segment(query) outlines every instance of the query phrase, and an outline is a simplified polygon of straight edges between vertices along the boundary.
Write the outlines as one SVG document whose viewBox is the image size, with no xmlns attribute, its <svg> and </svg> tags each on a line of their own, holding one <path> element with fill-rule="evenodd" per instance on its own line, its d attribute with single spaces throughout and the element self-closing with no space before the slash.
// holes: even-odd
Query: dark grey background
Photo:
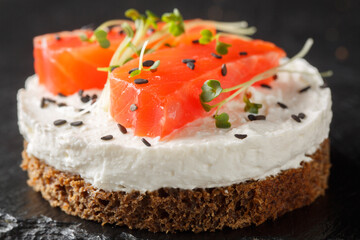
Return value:
<svg viewBox="0 0 360 240">
<path fill-rule="evenodd" d="M 254 237 L 267 239 L 290 238 L 303 239 L 307 238 L 316 239 L 332 238 L 349 239 L 360 238 L 359 222 L 360 208 L 358 204 L 360 184 L 360 143 L 359 139 L 360 127 L 360 69 L 359 50 L 360 30 L 360 1 L 350 0 L 326 1 L 228 1 L 224 0 L 204 1 L 195 0 L 187 1 L 146 1 L 142 0 L 120 1 L 75 1 L 67 0 L 57 1 L 35 0 L 22 1 L 18 0 L 0 0 L 0 103 L 1 109 L 0 120 L 0 238 L 29 238 L 33 236 L 46 239 L 114 238 L 125 239 L 250 239 Z M 298 51 L 308 37 L 314 37 L 315 44 L 306 59 L 322 71 L 330 69 L 334 71 L 335 75 L 327 80 L 332 90 L 334 116 L 330 134 L 331 144 L 331 156 L 333 165 L 330 180 L 330 187 L 325 196 L 320 198 L 312 205 L 289 213 L 275 221 L 269 221 L 260 226 L 235 231 L 229 230 L 203 234 L 181 233 L 176 235 L 152 234 L 145 231 L 131 231 L 124 228 L 109 226 L 102 227 L 98 224 L 66 215 L 58 209 L 51 208 L 39 195 L 26 186 L 26 174 L 20 170 L 22 138 L 18 132 L 16 112 L 16 91 L 23 86 L 25 78 L 33 73 L 32 38 L 37 35 L 52 32 L 75 29 L 91 23 L 98 24 L 112 18 L 123 18 L 124 11 L 132 6 L 142 11 L 150 9 L 159 14 L 171 10 L 175 7 L 179 8 L 185 18 L 202 18 L 229 21 L 247 20 L 249 24 L 258 27 L 258 32 L 255 37 L 275 42 L 279 46 L 285 49 L 290 56 Z M 5 233 L 1 233 L 5 226 L 13 226 L 12 230 Z M 47 220 L 44 216 L 51 217 L 54 221 Z"/>
</svg>

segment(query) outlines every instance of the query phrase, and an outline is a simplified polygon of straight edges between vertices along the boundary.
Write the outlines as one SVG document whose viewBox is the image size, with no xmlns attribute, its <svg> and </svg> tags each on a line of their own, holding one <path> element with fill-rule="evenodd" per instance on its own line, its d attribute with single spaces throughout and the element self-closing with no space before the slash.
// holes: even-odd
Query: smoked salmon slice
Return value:
<svg viewBox="0 0 360 240">
<path fill-rule="evenodd" d="M 104 49 L 96 42 L 85 42 L 80 39 L 79 35 L 85 35 L 89 38 L 94 32 L 90 30 L 78 30 L 41 35 L 34 38 L 34 63 L 35 73 L 38 75 L 40 84 L 43 84 L 48 90 L 54 94 L 60 93 L 66 95 L 72 94 L 82 89 L 84 90 L 93 88 L 102 89 L 107 79 L 107 72 L 102 71 L 98 71 L 98 67 L 107 67 L 115 51 L 126 35 L 118 26 L 110 30 L 107 36 L 111 44 L 109 48 Z M 190 43 L 200 37 L 200 30 L 206 28 L 215 33 L 215 28 L 213 24 L 199 24 L 189 27 L 185 33 L 178 37 L 171 36 L 164 39 L 158 39 L 164 42 L 158 49 L 173 47 L 181 43 Z M 159 30 L 165 25 L 159 22 Z M 190 24 L 198 20 L 185 21 Z M 149 31 L 146 36 L 148 37 L 153 33 Z M 148 46 L 151 47 L 157 43 L 155 42 Z M 132 57 L 137 58 L 136 53 Z"/>
<path fill-rule="evenodd" d="M 81 40 L 79 36 L 83 34 L 89 37 L 93 34 L 91 30 L 77 30 L 69 32 L 64 32 L 41 35 L 34 38 L 34 63 L 35 73 L 38 75 L 40 84 L 43 84 L 48 90 L 54 94 L 61 93 L 67 95 L 71 94 L 81 89 L 88 89 L 95 88 L 102 89 L 107 79 L 107 73 L 98 71 L 97 68 L 100 67 L 108 66 L 111 59 L 117 47 L 126 35 L 117 29 L 112 29 L 108 34 L 108 38 L 110 42 L 110 47 L 105 49 L 99 46 L 98 42 L 86 42 Z"/>
<path fill-rule="evenodd" d="M 221 41 L 233 45 L 229 49 L 229 53 L 221 57 L 211 54 L 215 53 L 215 41 L 205 45 L 186 42 L 174 48 L 163 49 L 144 56 L 144 61 L 151 60 L 161 62 L 156 72 L 142 71 L 140 75 L 131 78 L 129 71 L 134 68 L 138 67 L 139 59 L 135 59 L 116 69 L 109 75 L 110 87 L 110 112 L 115 121 L 126 127 L 134 129 L 135 135 L 139 136 L 158 137 L 163 138 L 174 131 L 199 118 L 213 114 L 212 110 L 208 112 L 204 111 L 199 99 L 201 87 L 207 79 L 218 79 L 224 89 L 247 81 L 256 75 L 279 65 L 279 59 L 285 56 L 285 52 L 271 43 L 259 40 L 246 40 L 236 37 L 220 37 Z M 191 59 L 195 60 L 193 69 L 181 61 L 184 59 Z M 231 92 L 220 95 L 215 101 L 220 101 L 229 96 Z M 226 64 L 227 73 L 224 77 L 221 71 L 222 64 Z M 136 84 L 134 79 L 146 79 L 148 83 Z M 268 83 L 272 79 L 266 79 L 256 84 Z"/>
</svg>

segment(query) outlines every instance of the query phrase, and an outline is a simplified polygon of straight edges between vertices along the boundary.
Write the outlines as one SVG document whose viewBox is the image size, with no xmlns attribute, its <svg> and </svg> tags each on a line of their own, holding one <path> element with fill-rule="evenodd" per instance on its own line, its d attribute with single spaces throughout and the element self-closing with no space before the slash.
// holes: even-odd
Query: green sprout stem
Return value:
<svg viewBox="0 0 360 240">
<path fill-rule="evenodd" d="M 248 27 L 248 23 L 244 21 L 234 22 L 223 22 L 207 20 L 196 20 L 186 24 L 185 26 L 190 28 L 197 25 L 214 25 L 214 27 L 222 32 L 221 34 L 226 36 L 227 35 L 234 34 L 243 38 L 249 39 L 251 39 L 247 36 L 252 35 L 256 32 L 256 28 L 254 27 Z"/>
<path fill-rule="evenodd" d="M 283 69 L 279 69 L 278 72 L 279 72 L 296 73 L 306 75 L 312 76 L 316 74 L 317 73 L 312 73 L 304 71 L 289 70 Z M 331 70 L 327 70 L 329 71 L 319 72 L 319 73 L 321 77 L 325 77 L 324 78 L 333 76 L 333 71 Z"/>
<path fill-rule="evenodd" d="M 142 62 L 143 64 L 143 59 L 146 47 L 149 41 L 148 40 L 146 41 L 145 42 L 141 50 L 140 56 L 139 59 L 139 70 L 141 71 L 143 69 L 143 65 Z"/>
</svg>

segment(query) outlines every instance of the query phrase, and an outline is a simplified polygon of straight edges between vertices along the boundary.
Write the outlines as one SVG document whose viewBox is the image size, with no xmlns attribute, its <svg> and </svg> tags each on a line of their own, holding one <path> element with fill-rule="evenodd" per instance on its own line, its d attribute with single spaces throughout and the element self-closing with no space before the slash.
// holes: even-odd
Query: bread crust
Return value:
<svg viewBox="0 0 360 240">
<path fill-rule="evenodd" d="M 68 214 L 95 221 L 123 226 L 127 226 L 131 229 L 146 229 L 152 232 L 165 232 L 186 231 L 190 230 L 195 232 L 212 231 L 226 227 L 235 229 L 245 227 L 253 224 L 258 225 L 269 219 L 275 219 L 285 213 L 312 203 L 316 198 L 325 193 L 330 170 L 329 147 L 329 142 L 327 138 L 311 156 L 312 162 L 302 162 L 299 168 L 286 170 L 275 176 L 270 176 L 263 180 L 245 182 L 223 187 L 190 190 L 171 188 L 162 188 L 155 191 L 143 193 L 137 191 L 127 192 L 111 192 L 98 189 L 87 183 L 79 176 L 57 170 L 38 159 L 26 153 L 26 144 L 22 154 L 23 158 L 21 167 L 28 172 L 29 179 L 27 183 L 36 191 L 40 192 L 52 207 L 59 207 Z"/>
</svg>

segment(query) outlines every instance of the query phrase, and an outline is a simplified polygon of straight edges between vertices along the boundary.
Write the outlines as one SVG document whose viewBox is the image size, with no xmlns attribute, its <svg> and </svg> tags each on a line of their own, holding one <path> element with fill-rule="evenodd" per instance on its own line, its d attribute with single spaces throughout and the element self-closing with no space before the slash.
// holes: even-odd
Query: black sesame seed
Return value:
<svg viewBox="0 0 360 240">
<path fill-rule="evenodd" d="M 151 145 L 145 138 L 141 138 L 141 140 L 147 147 L 151 147 Z"/>
<path fill-rule="evenodd" d="M 300 90 L 299 89 L 299 93 L 303 93 L 307 91 L 312 87 L 310 86 L 308 86 L 304 88 Z"/>
<path fill-rule="evenodd" d="M 214 54 L 216 53 L 211 53 L 212 56 L 218 59 L 222 59 L 222 56 L 220 55 Z"/>
<path fill-rule="evenodd" d="M 164 46 L 171 48 L 172 47 L 169 43 L 165 43 Z"/>
<path fill-rule="evenodd" d="M 234 134 L 235 137 L 239 139 L 244 139 L 248 136 L 245 134 Z"/>
<path fill-rule="evenodd" d="M 261 84 L 260 86 L 264 88 L 271 89 L 273 88 L 269 85 L 267 84 Z"/>
<path fill-rule="evenodd" d="M 74 121 L 76 122 L 71 122 L 70 125 L 73 126 L 79 126 L 83 125 L 83 122 L 81 121 Z"/>
<path fill-rule="evenodd" d="M 199 40 L 197 39 L 193 40 L 192 41 L 193 44 L 198 44 L 199 42 Z"/>
<path fill-rule="evenodd" d="M 58 103 L 58 105 L 57 103 L 58 107 L 63 107 L 68 105 L 65 103 Z"/>
<path fill-rule="evenodd" d="M 45 98 L 43 97 L 41 100 L 41 102 L 40 107 L 43 108 L 46 106 Z"/>
<path fill-rule="evenodd" d="M 56 101 L 52 99 L 48 98 L 44 98 L 45 101 L 51 103 L 56 103 Z"/>
<path fill-rule="evenodd" d="M 278 78 L 279 77 L 275 74 L 273 77 L 273 80 L 277 80 Z"/>
<path fill-rule="evenodd" d="M 127 132 L 127 129 L 122 125 L 121 124 L 117 124 L 118 127 L 120 131 L 124 134 L 128 133 Z"/>
<path fill-rule="evenodd" d="M 97 94 L 93 94 L 91 98 L 92 99 L 97 99 L 98 98 Z"/>
<path fill-rule="evenodd" d="M 298 116 L 300 119 L 303 119 L 307 116 L 303 113 L 299 113 Z"/>
<path fill-rule="evenodd" d="M 61 37 L 58 35 L 56 35 L 55 38 L 57 41 L 61 40 Z"/>
<path fill-rule="evenodd" d="M 84 91 L 85 90 L 81 89 L 78 91 L 78 95 L 81 97 L 83 95 Z"/>
<path fill-rule="evenodd" d="M 85 110 L 86 109 L 81 108 L 77 110 L 80 112 L 81 112 Z M 87 112 L 84 113 L 86 114 L 91 113 L 89 112 L 91 111 L 87 111 Z"/>
<path fill-rule="evenodd" d="M 266 120 L 266 116 L 262 115 L 257 115 L 255 120 Z"/>
<path fill-rule="evenodd" d="M 117 33 L 120 35 L 124 34 L 126 32 L 123 30 L 121 30 Z"/>
<path fill-rule="evenodd" d="M 242 56 L 246 56 L 248 53 L 244 51 L 238 53 L 240 54 L 238 55 Z"/>
<path fill-rule="evenodd" d="M 148 32 L 151 33 L 155 32 L 155 29 L 151 28 L 150 29 L 149 27 Z"/>
<path fill-rule="evenodd" d="M 136 84 L 144 84 L 148 83 L 148 80 L 147 79 L 137 78 L 139 79 L 135 79 L 134 82 Z"/>
<path fill-rule="evenodd" d="M 182 59 L 182 63 L 186 63 L 184 64 L 191 62 L 195 63 L 197 61 L 194 59 Z"/>
<path fill-rule="evenodd" d="M 281 108 L 286 109 L 288 108 L 287 105 L 284 104 L 280 102 L 277 102 L 277 103 Z"/>
<path fill-rule="evenodd" d="M 138 108 L 136 104 L 132 104 L 130 107 L 130 111 L 136 111 Z"/>
<path fill-rule="evenodd" d="M 127 73 L 131 74 L 133 71 L 138 70 L 138 68 L 134 68 L 128 71 L 130 72 Z"/>
<path fill-rule="evenodd" d="M 222 76 L 226 76 L 227 74 L 227 69 L 226 64 L 223 64 L 221 67 L 221 72 Z"/>
<path fill-rule="evenodd" d="M 296 115 L 292 114 L 291 116 L 293 120 L 294 120 L 299 123 L 301 122 L 301 119 Z"/>
<path fill-rule="evenodd" d="M 330 87 L 325 83 L 319 87 L 322 89 L 324 89 Z"/>
<path fill-rule="evenodd" d="M 188 62 L 187 64 L 186 62 L 187 67 L 191 69 L 192 70 L 194 70 L 195 66 L 196 65 L 192 62 Z"/>
<path fill-rule="evenodd" d="M 79 99 L 84 103 L 88 103 L 86 102 L 90 101 L 90 96 L 88 95 L 84 96 L 83 96 Z"/>
<path fill-rule="evenodd" d="M 56 120 L 52 123 L 56 126 L 59 126 L 64 124 L 68 121 L 61 119 L 57 119 L 59 120 Z"/>
<path fill-rule="evenodd" d="M 266 116 L 262 115 L 256 115 L 256 116 L 252 114 L 250 114 L 249 113 L 248 118 L 250 121 L 261 120 L 266 120 Z"/>
<path fill-rule="evenodd" d="M 109 140 L 113 139 L 113 136 L 111 135 L 107 135 L 102 137 L 101 136 L 101 140 Z"/>
<path fill-rule="evenodd" d="M 152 60 L 147 60 L 143 62 L 143 66 L 146 67 L 151 67 L 155 62 Z"/>
<path fill-rule="evenodd" d="M 59 97 L 65 97 L 67 96 L 62 93 L 60 91 L 58 94 Z"/>
<path fill-rule="evenodd" d="M 249 114 L 248 117 L 249 120 L 252 121 L 256 120 L 256 116 L 252 114 Z"/>
</svg>

